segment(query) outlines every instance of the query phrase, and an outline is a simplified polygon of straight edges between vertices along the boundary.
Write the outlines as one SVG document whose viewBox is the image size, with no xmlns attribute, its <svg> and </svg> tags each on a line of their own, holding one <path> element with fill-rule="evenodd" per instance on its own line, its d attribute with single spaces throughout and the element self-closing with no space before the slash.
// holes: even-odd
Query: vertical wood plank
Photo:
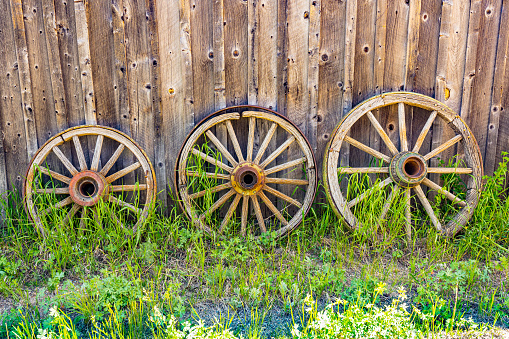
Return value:
<svg viewBox="0 0 509 339">
<path fill-rule="evenodd" d="M 112 0 L 111 5 L 111 15 L 113 43 L 113 80 L 113 94 L 115 106 L 115 117 L 118 129 L 128 134 L 132 134 L 131 127 L 132 118 L 129 105 L 129 93 L 127 81 L 129 68 L 128 67 L 126 53 L 126 41 L 124 15 L 124 0 Z M 123 156 L 119 161 L 128 161 Z"/>
<path fill-rule="evenodd" d="M 470 111 L 468 124 L 477 140 L 483 158 L 486 159 L 487 132 L 488 128 L 491 106 L 491 98 L 495 65 L 496 50 L 497 46 L 499 30 L 502 0 L 491 0 L 482 2 L 481 9 L 481 13 L 479 37 L 479 42 L 477 46 L 477 51 L 475 77 L 473 85 Z"/>
<path fill-rule="evenodd" d="M 81 76 L 81 83 L 83 95 L 85 124 L 90 125 L 97 124 L 96 110 L 95 108 L 94 91 L 92 73 L 88 29 L 86 18 L 85 6 L 83 2 L 76 2 L 75 5 L 76 29 L 78 49 L 79 61 Z"/>
<path fill-rule="evenodd" d="M 347 1 L 346 10 L 345 45 L 345 58 L 344 65 L 345 73 L 343 91 L 343 106 L 342 108 L 343 112 L 342 116 L 344 116 L 353 108 L 353 88 L 355 64 L 355 54 L 356 32 L 357 24 L 356 26 L 357 16 L 357 0 Z"/>
<path fill-rule="evenodd" d="M 258 0 L 249 0 L 247 6 L 247 30 L 248 34 L 247 53 L 247 77 L 248 91 L 247 89 L 248 97 L 247 102 L 251 105 L 257 105 L 258 87 L 258 76 L 259 48 L 257 42 L 261 39 L 258 32 L 260 25 L 258 21 L 259 12 L 261 5 Z"/>
<path fill-rule="evenodd" d="M 181 12 L 189 12 L 188 4 L 181 9 L 179 0 L 173 0 L 171 1 L 156 1 L 156 12 L 158 35 L 160 73 L 161 107 L 163 123 L 162 127 L 165 153 L 165 164 L 168 183 L 173 190 L 176 186 L 173 172 L 175 168 L 175 161 L 181 146 L 194 123 L 194 117 L 186 109 L 185 101 L 186 93 L 186 83 L 184 59 L 182 49 L 186 46 L 181 46 L 181 33 L 186 34 L 187 29 L 187 38 L 189 35 L 188 26 L 181 32 Z"/>
<path fill-rule="evenodd" d="M 276 2 L 267 0 L 261 0 L 258 4 L 258 16 L 257 20 L 258 34 L 256 43 L 258 51 L 257 55 L 258 61 L 258 66 L 256 71 L 258 74 L 257 103 L 262 106 L 273 109 L 277 108 L 278 96 L 278 90 L 277 85 L 278 75 L 277 71 L 278 67 L 277 36 L 278 32 L 278 19 L 277 15 L 278 11 Z"/>
<path fill-rule="evenodd" d="M 404 89 L 406 64 L 407 34 L 408 21 L 409 17 L 409 5 L 403 0 L 388 1 L 387 12 L 387 25 L 390 29 L 386 29 L 386 40 L 385 55 L 384 70 L 383 91 L 396 91 Z"/>
<path fill-rule="evenodd" d="M 214 43 L 213 38 L 213 3 L 210 1 L 205 1 L 190 0 L 190 7 L 191 48 L 192 52 L 193 79 L 195 123 L 199 122 L 206 116 L 214 111 L 215 104 L 214 89 L 214 73 L 213 50 Z"/>
<path fill-rule="evenodd" d="M 375 94 L 375 66 L 374 62 L 375 52 L 376 6 L 376 1 L 372 0 L 358 0 L 358 5 L 356 11 L 356 29 L 354 49 L 354 73 L 352 87 L 352 107 Z M 375 149 L 379 149 L 379 137 L 375 129 L 371 127 L 370 121 L 366 117 L 362 117 L 351 129 L 351 137 Z M 370 155 L 355 148 L 350 148 L 350 158 L 357 162 L 358 165 L 363 166 L 369 163 Z"/>
<path fill-rule="evenodd" d="M 0 40 L 2 43 L 2 52 L 0 58 L 0 88 L 1 136 L 3 143 L 2 153 L 4 158 L 0 160 L 6 162 L 0 166 L 5 166 L 5 178 L 7 182 L 7 186 L 9 190 L 21 190 L 23 181 L 22 172 L 28 165 L 27 146 L 24 118 L 21 95 L 18 60 L 16 50 L 15 39 L 11 14 L 10 1 L 3 1 L 0 5 Z"/>
<path fill-rule="evenodd" d="M 54 0 L 56 30 L 58 38 L 58 45 L 60 60 L 67 116 L 69 126 L 81 125 L 85 123 L 83 92 L 82 90 L 78 49 L 75 10 L 75 5 L 74 1 L 62 0 Z"/>
<path fill-rule="evenodd" d="M 21 95 L 25 125 L 25 136 L 27 144 L 27 155 L 30 160 L 34 156 L 38 148 L 37 139 L 37 134 L 33 106 L 32 87 L 29 68 L 28 53 L 25 31 L 25 26 L 23 17 L 22 0 L 13 0 L 11 3 L 11 8 L 16 46 L 19 72 Z"/>
<path fill-rule="evenodd" d="M 40 0 L 28 0 L 23 2 L 23 13 L 29 62 L 33 102 L 33 108 L 37 132 L 38 145 L 42 145 L 46 140 L 60 131 L 57 121 L 57 115 L 62 113 L 55 113 L 55 104 L 53 95 L 49 61 L 48 56 L 42 7 Z"/>
<path fill-rule="evenodd" d="M 308 140 L 313 150 L 316 151 L 317 145 L 317 130 L 318 108 L 318 89 L 320 53 L 320 13 L 321 1 L 317 0 L 313 0 L 310 5 L 309 18 L 309 44 L 308 79 L 309 102 L 308 135 Z"/>
<path fill-rule="evenodd" d="M 482 0 L 471 0 L 468 28 L 467 45 L 466 52 L 463 85 L 461 107 L 461 117 L 469 124 L 470 120 L 469 116 L 472 96 L 472 91 L 476 70 L 476 66 L 477 48 L 479 39 L 481 8 Z"/>
<path fill-rule="evenodd" d="M 458 2 L 444 2 L 442 5 L 442 11 L 440 28 L 439 49 L 437 60 L 436 85 L 436 99 L 442 101 L 452 109 L 459 114 L 461 110 L 462 89 L 465 65 L 465 57 L 467 42 L 470 5 L 469 2 Z M 454 136 L 453 131 L 442 122 L 436 121 L 433 127 L 433 147 L 436 147 Z M 448 150 L 443 154 L 444 158 L 450 157 L 454 154 L 463 154 L 462 147 L 456 146 L 457 152 L 452 148 Z M 437 181 L 440 176 L 431 179 Z"/>
<path fill-rule="evenodd" d="M 317 130 L 317 149 L 316 156 L 318 165 L 321 167 L 324 153 L 331 134 L 334 128 L 340 122 L 342 111 L 342 101 L 344 81 L 344 50 L 346 15 L 346 3 L 343 1 L 322 1 L 321 8 L 321 16 L 319 80 Z M 317 172 L 321 175 L 322 169 Z"/>
<path fill-rule="evenodd" d="M 288 76 L 287 117 L 307 136 L 307 123 L 309 112 L 309 97 L 307 89 L 308 73 L 308 60 L 309 9 L 310 5 L 309 0 L 297 0 L 289 2 L 287 10 L 288 14 L 287 20 L 288 26 Z"/>
<path fill-rule="evenodd" d="M 225 55 L 224 51 L 224 7 L 223 0 L 214 0 L 213 10 L 214 14 L 213 49 L 214 87 L 214 94 L 215 110 L 218 110 L 226 106 L 225 87 L 225 63 L 224 59 Z"/>
<path fill-rule="evenodd" d="M 375 44 L 374 76 L 375 88 L 375 92 L 378 94 L 382 92 L 383 88 L 384 78 L 385 60 L 386 42 L 387 4 L 387 0 L 377 0 L 376 3 Z"/>
<path fill-rule="evenodd" d="M 148 30 L 150 47 L 149 60 L 149 65 L 151 69 L 152 98 L 152 107 L 154 119 L 154 158 L 153 163 L 156 176 L 158 200 L 160 204 L 160 208 L 166 212 L 168 192 L 167 192 L 168 182 L 166 172 L 166 164 L 165 157 L 166 149 L 165 147 L 164 124 L 161 106 L 161 95 L 160 58 L 157 22 L 156 4 L 154 0 L 146 0 L 147 13 L 148 19 Z"/>
<path fill-rule="evenodd" d="M 68 126 L 68 112 L 66 108 L 67 102 L 66 104 L 65 91 L 63 81 L 62 66 L 61 64 L 56 22 L 54 4 L 53 0 L 42 0 L 42 7 L 44 20 L 45 34 L 51 79 L 51 86 L 53 93 L 54 104 L 57 123 L 57 127 L 59 131 L 66 129 Z"/>
<path fill-rule="evenodd" d="M 248 16 L 247 1 L 239 0 L 224 0 L 225 21 L 226 23 L 224 33 L 225 66 L 226 102 L 226 106 L 246 104 L 248 100 Z"/>
<path fill-rule="evenodd" d="M 277 105 L 277 111 L 281 114 L 286 116 L 287 112 L 287 108 L 288 78 L 288 53 L 287 49 L 288 41 L 287 12 L 287 0 L 278 0 L 277 5 L 277 92 L 278 90 L 277 96 L 278 100 Z"/>
<path fill-rule="evenodd" d="M 500 153 L 509 151 L 509 120 L 505 111 L 509 105 L 509 65 L 508 61 L 509 55 L 509 4 L 504 2 L 503 4 L 500 22 L 499 38 L 497 50 L 495 73 L 492 96 L 492 102 L 489 120 L 487 142 L 485 160 L 485 174 L 491 175 L 497 167 L 498 163 L 503 160 Z"/>
<path fill-rule="evenodd" d="M 112 23 L 111 1 L 105 0 L 86 0 L 85 5 L 87 17 L 88 29 L 93 80 L 95 104 L 97 113 L 97 122 L 102 125 L 118 128 L 120 127 L 118 122 L 115 95 L 110 95 L 114 89 L 115 70 L 114 59 L 114 47 Z"/>
<path fill-rule="evenodd" d="M 128 0 L 124 0 L 123 5 L 124 9 L 123 14 L 124 25 L 127 71 L 127 88 L 128 90 L 131 132 L 132 137 L 139 142 L 144 149 L 150 159 L 154 160 L 154 112 L 152 108 L 152 74 L 150 55 L 150 47 L 148 29 L 148 23 L 147 10 L 144 1 Z"/>
</svg>

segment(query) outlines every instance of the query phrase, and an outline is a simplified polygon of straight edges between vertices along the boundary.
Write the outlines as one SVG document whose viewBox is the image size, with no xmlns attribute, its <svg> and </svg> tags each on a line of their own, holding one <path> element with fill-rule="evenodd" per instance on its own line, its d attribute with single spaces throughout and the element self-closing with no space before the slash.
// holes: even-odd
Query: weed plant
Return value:
<svg viewBox="0 0 509 339">
<path fill-rule="evenodd" d="M 509 204 L 506 192 L 509 157 L 505 155 L 494 176 L 486 177 L 478 208 L 463 231 L 451 240 L 441 238 L 431 225 L 418 223 L 419 215 L 415 217 L 412 241 L 408 244 L 404 230 L 403 195 L 396 200 L 384 222 L 375 218 L 387 196 L 387 191 L 377 192 L 355 207 L 366 228 L 353 232 L 346 229 L 327 204 L 317 201 L 299 229 L 279 241 L 270 237 L 234 236 L 240 225 L 233 224 L 224 235 L 208 235 L 194 228 L 174 205 L 162 216 L 152 212 L 145 225 L 134 234 L 112 222 L 106 206 L 99 206 L 98 219 L 88 214 L 85 228 L 74 222 L 64 227 L 58 222 L 66 215 L 59 211 L 51 211 L 46 224 L 46 237 L 42 237 L 26 215 L 17 192 L 9 192 L 0 199 L 5 216 L 0 231 L 0 296 L 15 308 L 0 315 L 0 337 L 36 338 L 40 331 L 59 333 L 59 325 L 70 329 L 68 338 L 107 338 L 115 328 L 126 338 L 152 337 L 159 338 L 172 337 L 164 332 L 175 316 L 175 329 L 184 330 L 180 322 L 191 317 L 194 306 L 215 302 L 225 303 L 236 309 L 243 306 L 258 311 L 258 322 L 252 325 L 251 337 L 257 338 L 268 333 L 273 336 L 290 336 L 291 324 L 280 332 L 266 328 L 270 317 L 263 317 L 265 310 L 280 308 L 287 317 L 294 316 L 302 334 L 310 316 L 306 310 L 306 295 L 314 295 L 315 321 L 324 304 L 332 304 L 340 298 L 348 303 L 334 306 L 335 318 L 360 320 L 372 313 L 383 314 L 400 285 L 406 286 L 410 316 L 402 313 L 399 321 L 407 317 L 414 328 L 426 334 L 459 329 L 461 319 L 472 315 L 480 322 L 509 327 L 509 263 Z M 203 331 L 238 334 L 226 320 L 215 325 L 203 325 Z M 443 178 L 456 195 L 462 189 L 461 178 Z M 156 319 L 155 306 L 166 319 L 159 329 L 149 318 Z M 367 187 L 366 178 L 358 177 L 359 189 Z M 376 288 L 383 283 L 388 287 L 377 295 Z M 51 307 L 59 312 L 59 317 L 49 315 Z M 220 223 L 220 216 L 213 216 L 209 222 Z M 347 305 L 358 305 L 344 315 Z"/>
</svg>

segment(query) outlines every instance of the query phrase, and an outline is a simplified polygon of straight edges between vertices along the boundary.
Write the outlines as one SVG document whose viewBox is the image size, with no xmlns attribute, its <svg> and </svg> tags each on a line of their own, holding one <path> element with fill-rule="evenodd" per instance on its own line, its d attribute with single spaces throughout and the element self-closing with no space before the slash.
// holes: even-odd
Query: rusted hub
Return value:
<svg viewBox="0 0 509 339">
<path fill-rule="evenodd" d="M 425 159 L 420 154 L 411 152 L 401 152 L 394 156 L 390 163 L 389 172 L 392 179 L 400 186 L 405 188 L 417 186 L 427 176 L 427 167 Z"/>
<path fill-rule="evenodd" d="M 249 162 L 243 162 L 238 165 L 231 173 L 231 182 L 234 189 L 239 193 L 245 195 L 254 195 L 263 188 L 265 181 L 265 175 L 262 169 L 257 165 L 253 163 Z"/>
<path fill-rule="evenodd" d="M 83 206 L 93 206 L 104 196 L 109 193 L 109 187 L 104 176 L 94 171 L 83 171 L 75 175 L 71 180 L 69 187 L 69 192 L 72 199 L 76 204 Z"/>
</svg>

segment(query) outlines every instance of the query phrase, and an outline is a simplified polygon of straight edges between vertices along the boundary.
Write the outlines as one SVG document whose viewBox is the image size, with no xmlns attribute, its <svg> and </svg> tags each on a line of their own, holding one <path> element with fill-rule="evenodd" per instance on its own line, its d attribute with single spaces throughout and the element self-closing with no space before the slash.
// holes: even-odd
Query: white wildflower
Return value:
<svg viewBox="0 0 509 339">
<path fill-rule="evenodd" d="M 55 306 L 54 306 L 49 309 L 49 315 L 54 318 L 60 317 L 59 316 L 58 308 Z"/>
</svg>

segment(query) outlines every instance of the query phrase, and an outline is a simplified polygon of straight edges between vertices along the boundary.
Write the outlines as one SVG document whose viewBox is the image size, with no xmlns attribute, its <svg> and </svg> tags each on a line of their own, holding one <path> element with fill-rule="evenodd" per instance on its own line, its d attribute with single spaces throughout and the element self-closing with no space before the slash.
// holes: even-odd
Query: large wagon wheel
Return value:
<svg viewBox="0 0 509 339">
<path fill-rule="evenodd" d="M 440 102 L 427 96 L 405 92 L 396 92 L 375 96 L 363 102 L 350 111 L 335 129 L 332 135 L 324 161 L 324 180 L 328 199 L 335 212 L 354 230 L 364 226 L 360 219 L 363 212 L 356 208 L 369 197 L 376 193 L 380 198 L 380 209 L 373 209 L 380 213 L 373 218 L 377 225 L 387 220 L 388 212 L 392 209 L 397 209 L 394 205 L 398 197 L 404 204 L 404 218 L 406 231 L 408 238 L 414 223 L 429 221 L 443 236 L 452 237 L 463 228 L 472 215 L 478 201 L 481 188 L 482 162 L 480 151 L 473 135 L 463 120 L 449 108 Z M 451 138 L 440 145 L 423 150 L 423 144 L 429 137 L 433 124 L 440 124 L 441 119 L 443 128 L 448 128 Z M 353 167 L 340 167 L 341 158 L 349 151 L 355 149 L 366 159 L 372 158 L 369 162 Z M 363 126 L 362 133 L 366 135 L 372 134 L 381 140 L 376 150 L 376 144 L 371 146 L 356 140 L 352 134 L 353 126 L 359 122 Z M 384 110 L 380 108 L 394 105 L 395 123 L 386 124 L 387 128 L 382 127 L 382 120 L 376 118 L 375 114 Z M 413 146 L 408 139 L 407 126 L 411 110 L 414 118 L 423 122 L 422 129 L 417 127 Z M 445 187 L 444 176 L 452 177 L 459 183 L 464 183 L 464 189 L 458 189 L 459 184 L 454 187 Z M 368 184 L 359 185 L 359 176 L 367 177 Z M 445 158 L 440 160 L 441 166 L 437 166 L 436 156 Z M 368 163 L 379 164 L 368 168 Z M 390 112 L 391 106 L 384 109 Z"/>
<path fill-rule="evenodd" d="M 155 198 L 155 173 L 147 156 L 134 140 L 123 133 L 112 128 L 101 126 L 78 126 L 64 131 L 52 137 L 40 148 L 32 160 L 25 179 L 23 193 L 25 207 L 29 216 L 44 236 L 44 225 L 57 222 L 67 225 L 71 223 L 83 229 L 87 220 L 99 221 L 99 214 L 107 210 L 111 222 L 122 227 L 131 226 L 134 232 L 146 219 Z M 63 210 L 63 213 L 58 213 L 62 218 L 55 220 L 55 210 Z M 132 183 L 123 183 L 126 175 Z M 90 144 L 93 152 L 86 147 Z"/>
<path fill-rule="evenodd" d="M 316 176 L 314 156 L 309 144 L 298 128 L 282 116 L 271 110 L 253 106 L 236 106 L 219 111 L 209 116 L 192 131 L 183 146 L 176 164 L 176 176 L 177 190 L 181 206 L 195 226 L 209 233 L 215 231 L 221 233 L 231 225 L 231 229 L 240 225 L 239 233 L 244 236 L 248 231 L 256 236 L 271 230 L 274 237 L 283 236 L 298 226 L 309 209 L 313 200 L 316 189 Z"/>
</svg>

